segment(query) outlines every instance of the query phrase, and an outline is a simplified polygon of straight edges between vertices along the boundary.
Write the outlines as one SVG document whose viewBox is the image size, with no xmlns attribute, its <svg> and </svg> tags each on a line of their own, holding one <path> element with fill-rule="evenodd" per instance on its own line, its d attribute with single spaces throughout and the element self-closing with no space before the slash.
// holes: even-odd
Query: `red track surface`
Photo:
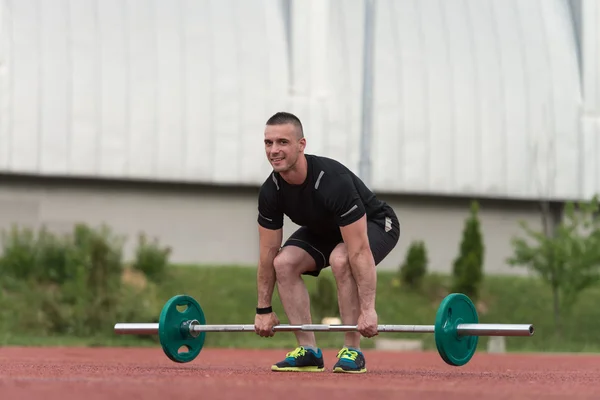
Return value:
<svg viewBox="0 0 600 400">
<path fill-rule="evenodd" d="M 461 367 L 447 366 L 436 353 L 398 353 L 374 351 L 366 351 L 368 373 L 361 375 L 342 375 L 329 372 L 317 373 L 276 373 L 269 370 L 270 364 L 283 356 L 286 351 L 221 350 L 204 348 L 196 360 L 186 364 L 175 364 L 164 356 L 161 349 L 0 348 L 0 396 L 1 400 L 129 399 L 160 400 L 211 399 L 328 399 L 416 399 L 420 400 L 437 399 L 512 399 L 600 399 L 600 356 L 576 355 L 496 355 L 477 353 L 468 365 Z M 326 366 L 329 370 L 335 361 L 335 350 L 325 352 Z"/>
</svg>

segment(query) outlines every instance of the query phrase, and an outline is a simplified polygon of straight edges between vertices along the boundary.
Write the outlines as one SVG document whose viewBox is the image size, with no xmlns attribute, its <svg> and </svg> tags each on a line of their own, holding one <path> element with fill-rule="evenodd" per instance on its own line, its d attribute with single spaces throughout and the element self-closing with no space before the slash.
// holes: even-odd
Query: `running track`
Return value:
<svg viewBox="0 0 600 400">
<path fill-rule="evenodd" d="M 545 399 L 600 399 L 600 355 L 563 355 L 545 354 L 529 355 L 476 353 L 470 363 L 462 367 L 452 367 L 445 364 L 435 352 L 418 353 L 366 351 L 368 373 L 361 375 L 342 375 L 329 372 L 315 373 L 276 373 L 269 370 L 270 364 L 283 356 L 286 351 L 266 350 L 214 349 L 204 348 L 196 360 L 186 364 L 175 364 L 165 357 L 161 349 L 69 348 L 29 348 L 8 347 L 0 349 L 0 396 L 1 400 L 132 399 L 155 400 L 217 399 L 308 400 L 360 399 L 371 400 L 395 399 L 440 400 L 465 399 Z M 336 350 L 325 351 L 326 368 L 330 369 L 335 361 Z"/>
</svg>

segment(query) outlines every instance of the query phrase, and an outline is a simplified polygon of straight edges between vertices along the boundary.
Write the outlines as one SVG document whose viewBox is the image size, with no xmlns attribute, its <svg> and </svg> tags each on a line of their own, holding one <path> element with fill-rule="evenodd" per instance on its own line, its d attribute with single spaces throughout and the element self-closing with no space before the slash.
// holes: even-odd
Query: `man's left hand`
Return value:
<svg viewBox="0 0 600 400">
<path fill-rule="evenodd" d="M 358 319 L 358 325 L 357 323 L 358 331 L 365 337 L 370 338 L 378 335 L 378 316 L 374 308 L 367 311 L 362 312 Z"/>
</svg>

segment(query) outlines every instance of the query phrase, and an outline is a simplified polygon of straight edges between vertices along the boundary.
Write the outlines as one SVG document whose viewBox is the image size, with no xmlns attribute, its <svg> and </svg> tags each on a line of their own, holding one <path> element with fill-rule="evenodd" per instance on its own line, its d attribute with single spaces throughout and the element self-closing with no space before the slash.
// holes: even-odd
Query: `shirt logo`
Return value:
<svg viewBox="0 0 600 400">
<path fill-rule="evenodd" d="M 385 232 L 389 232 L 392 228 L 392 223 L 391 218 L 387 217 L 385 219 Z"/>
<path fill-rule="evenodd" d="M 359 207 L 356 204 L 347 211 L 340 216 L 340 218 L 342 218 L 348 215 L 353 211 Z"/>
</svg>

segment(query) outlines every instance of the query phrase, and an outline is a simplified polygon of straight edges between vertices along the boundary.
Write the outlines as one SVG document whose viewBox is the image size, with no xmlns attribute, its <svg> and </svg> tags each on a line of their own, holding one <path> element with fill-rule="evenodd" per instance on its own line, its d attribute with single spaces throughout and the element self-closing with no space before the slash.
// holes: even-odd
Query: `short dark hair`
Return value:
<svg viewBox="0 0 600 400">
<path fill-rule="evenodd" d="M 278 112 L 269 118 L 266 124 L 269 125 L 280 125 L 289 123 L 293 125 L 298 129 L 299 133 L 299 139 L 304 138 L 303 131 L 303 127 L 301 122 L 299 118 L 293 114 L 288 112 Z"/>
</svg>

